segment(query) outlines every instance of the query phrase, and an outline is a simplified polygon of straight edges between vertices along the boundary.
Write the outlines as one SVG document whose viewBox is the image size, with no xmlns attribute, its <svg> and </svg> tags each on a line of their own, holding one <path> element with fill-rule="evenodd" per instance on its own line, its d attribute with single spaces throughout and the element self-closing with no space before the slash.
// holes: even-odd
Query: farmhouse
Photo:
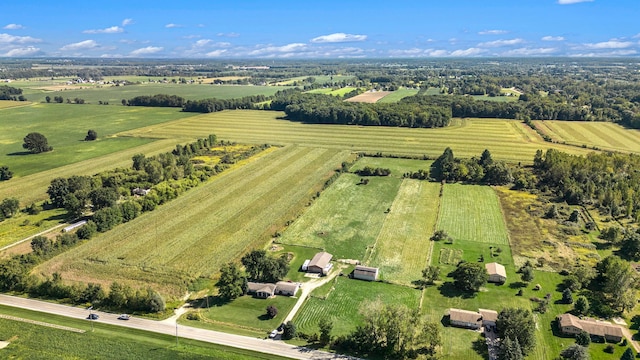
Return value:
<svg viewBox="0 0 640 360">
<path fill-rule="evenodd" d="M 319 273 L 325 275 L 329 272 L 332 267 L 332 265 L 330 262 L 332 258 L 332 254 L 325 252 L 319 252 L 313 257 L 309 263 L 307 268 L 307 272 L 314 273 Z"/>
<path fill-rule="evenodd" d="M 569 313 L 566 313 L 558 316 L 558 324 L 560 329 L 563 334 L 573 336 L 584 331 L 588 333 L 594 341 L 607 341 L 617 343 L 621 341 L 624 336 L 620 327 L 604 321 L 599 321 L 591 319 L 581 319 Z"/>
<path fill-rule="evenodd" d="M 488 282 L 498 283 L 502 283 L 506 282 L 507 277 L 505 267 L 498 263 L 494 262 L 485 264 L 486 271 L 489 275 Z"/>
<path fill-rule="evenodd" d="M 352 275 L 354 279 L 358 279 L 372 281 L 378 281 L 379 269 L 374 267 L 370 267 L 359 265 L 357 265 L 353 271 L 353 275 Z"/>
<path fill-rule="evenodd" d="M 482 324 L 482 315 L 478 312 L 450 308 L 449 313 L 449 321 L 452 326 L 454 326 L 472 329 L 479 329 Z"/>
<path fill-rule="evenodd" d="M 295 296 L 300 287 L 299 283 L 289 282 L 284 281 L 280 281 L 276 283 L 276 288 L 275 292 L 280 295 Z"/>
<path fill-rule="evenodd" d="M 252 294 L 256 297 L 266 299 L 275 296 L 276 284 L 266 283 L 248 282 L 248 286 L 247 291 L 248 294 Z"/>
</svg>

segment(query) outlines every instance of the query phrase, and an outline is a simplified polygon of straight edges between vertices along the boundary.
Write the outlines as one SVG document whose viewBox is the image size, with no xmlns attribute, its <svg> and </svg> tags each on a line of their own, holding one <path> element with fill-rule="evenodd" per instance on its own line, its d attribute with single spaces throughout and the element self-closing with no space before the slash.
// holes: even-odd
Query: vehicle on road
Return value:
<svg viewBox="0 0 640 360">
<path fill-rule="evenodd" d="M 119 315 L 117 319 L 120 320 L 129 320 L 130 318 L 131 317 L 127 314 L 123 314 Z"/>
<path fill-rule="evenodd" d="M 279 333 L 277 329 L 275 330 L 274 330 L 269 334 L 269 338 L 273 338 L 272 339 L 276 337 L 278 334 Z"/>
<path fill-rule="evenodd" d="M 86 318 L 90 320 L 95 320 L 99 319 L 99 315 L 94 313 L 92 313 Z"/>
</svg>

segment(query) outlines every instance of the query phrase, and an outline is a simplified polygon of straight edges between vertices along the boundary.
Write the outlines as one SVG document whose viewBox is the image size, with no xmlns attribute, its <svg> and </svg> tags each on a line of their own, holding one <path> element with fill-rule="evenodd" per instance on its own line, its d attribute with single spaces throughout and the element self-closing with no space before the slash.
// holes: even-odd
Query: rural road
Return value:
<svg viewBox="0 0 640 360">
<path fill-rule="evenodd" d="M 117 320 L 118 314 L 114 314 L 97 311 L 92 311 L 101 317 L 96 322 L 148 331 L 175 336 L 177 331 L 179 337 L 191 339 L 259 352 L 266 353 L 297 359 L 316 359 L 320 360 L 329 359 L 355 359 L 355 358 L 342 355 L 329 353 L 287 344 L 281 341 L 259 339 L 180 325 L 133 317 L 127 321 Z M 0 304 L 15 307 L 74 318 L 85 319 L 90 312 L 86 309 L 5 295 L 0 295 Z"/>
</svg>

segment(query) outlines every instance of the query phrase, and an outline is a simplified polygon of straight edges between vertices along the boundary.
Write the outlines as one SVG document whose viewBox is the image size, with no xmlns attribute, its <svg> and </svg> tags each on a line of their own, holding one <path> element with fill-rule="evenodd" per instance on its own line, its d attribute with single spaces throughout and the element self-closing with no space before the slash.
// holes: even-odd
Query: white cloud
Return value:
<svg viewBox="0 0 640 360">
<path fill-rule="evenodd" d="M 565 39 L 564 37 L 560 36 L 545 36 L 540 39 L 543 41 L 564 41 Z"/>
<path fill-rule="evenodd" d="M 499 35 L 506 34 L 509 32 L 505 30 L 484 30 L 486 31 L 481 31 L 477 34 L 482 35 Z"/>
<path fill-rule="evenodd" d="M 227 47 L 231 45 L 231 43 L 227 42 L 214 42 L 213 40 L 209 39 L 202 39 L 197 41 L 192 45 L 195 47 Z"/>
<path fill-rule="evenodd" d="M 486 50 L 478 48 L 469 48 L 464 50 L 460 49 L 461 50 L 456 50 L 450 53 L 450 56 L 457 57 L 477 56 L 485 52 Z"/>
<path fill-rule="evenodd" d="M 618 49 L 627 48 L 635 44 L 633 42 L 625 41 L 621 41 L 613 39 L 605 42 L 593 43 L 588 43 L 584 44 L 584 47 L 588 49 Z"/>
<path fill-rule="evenodd" d="M 3 27 L 3 29 L 12 30 L 17 30 L 26 28 L 24 26 L 19 24 L 15 24 L 11 23 Z"/>
<path fill-rule="evenodd" d="M 316 37 L 310 40 L 313 43 L 333 43 L 354 42 L 365 41 L 368 37 L 365 35 L 361 35 L 341 33 L 332 33 L 334 34 L 325 35 Z"/>
<path fill-rule="evenodd" d="M 70 51 L 87 50 L 99 47 L 99 45 L 96 41 L 92 40 L 87 40 L 79 42 L 68 44 L 60 48 L 61 51 Z"/>
<path fill-rule="evenodd" d="M 500 54 L 502 56 L 535 56 L 548 55 L 556 53 L 559 50 L 555 48 L 519 48 L 515 49 L 509 50 Z"/>
<path fill-rule="evenodd" d="M 179 28 L 183 27 L 183 25 L 171 23 L 165 25 L 165 28 Z"/>
<path fill-rule="evenodd" d="M 558 4 L 564 5 L 580 3 L 587 2 L 591 2 L 594 0 L 558 0 Z"/>
<path fill-rule="evenodd" d="M 254 50 L 249 52 L 248 55 L 254 56 L 273 55 L 276 53 L 281 53 L 279 54 L 285 53 L 298 52 L 306 49 L 307 45 L 303 43 L 294 43 L 281 46 L 272 46 L 260 47 Z"/>
<path fill-rule="evenodd" d="M 638 54 L 639 53 L 635 50 L 631 49 L 626 49 L 628 50 L 617 50 L 606 52 L 601 52 L 581 53 L 569 54 L 569 56 L 574 57 L 610 57 L 625 56 L 629 56 Z"/>
<path fill-rule="evenodd" d="M 640 38 L 640 33 L 639 33 L 635 35 L 634 34 L 633 38 Z"/>
<path fill-rule="evenodd" d="M 129 25 L 134 24 L 134 23 L 133 19 L 129 18 L 127 18 L 123 20 L 121 25 L 124 27 L 124 26 L 128 26 Z"/>
<path fill-rule="evenodd" d="M 498 40 L 492 41 L 479 43 L 477 46 L 482 47 L 499 47 L 515 45 L 520 44 L 524 42 L 524 40 L 519 38 L 514 38 L 516 39 Z"/>
<path fill-rule="evenodd" d="M 35 43 L 40 42 L 43 40 L 27 36 L 15 36 L 4 33 L 0 34 L 0 44 L 16 44 Z"/>
<path fill-rule="evenodd" d="M 108 34 L 121 33 L 125 30 L 121 27 L 117 26 L 113 26 L 103 29 L 95 29 L 87 30 L 83 31 L 83 33 L 90 34 Z"/>
<path fill-rule="evenodd" d="M 164 49 L 165 48 L 161 47 L 148 46 L 148 47 L 141 48 L 131 51 L 130 54 L 132 56 L 140 56 L 154 54 L 164 50 Z"/>
<path fill-rule="evenodd" d="M 30 47 L 23 48 L 19 48 L 13 49 L 9 51 L 3 55 L 1 56 L 12 57 L 19 57 L 32 56 L 41 54 L 41 53 L 40 49 L 35 47 L 29 46 Z"/>
<path fill-rule="evenodd" d="M 225 49 L 218 49 L 220 50 L 216 50 L 206 53 L 207 58 L 208 57 L 217 57 L 221 56 L 227 52 L 227 50 Z"/>
<path fill-rule="evenodd" d="M 217 33 L 217 36 L 222 37 L 226 37 L 235 38 L 240 36 L 240 34 L 233 32 L 229 33 L 225 33 L 219 32 L 221 33 Z"/>
</svg>

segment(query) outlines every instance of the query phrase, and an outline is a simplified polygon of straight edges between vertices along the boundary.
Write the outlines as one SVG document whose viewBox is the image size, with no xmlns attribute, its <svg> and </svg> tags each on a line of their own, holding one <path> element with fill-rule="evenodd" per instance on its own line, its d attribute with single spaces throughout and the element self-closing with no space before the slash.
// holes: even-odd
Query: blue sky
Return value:
<svg viewBox="0 0 640 360">
<path fill-rule="evenodd" d="M 19 57 L 208 58 L 214 59 L 289 58 L 488 57 L 501 56 L 519 57 L 542 56 L 618 56 L 627 57 L 640 55 L 640 5 L 637 0 L 472 0 L 368 1 L 330 0 L 314 1 L 296 0 L 249 1 L 189 0 L 176 1 L 154 0 L 104 1 L 31 0 L 3 2 L 0 12 L 0 57 Z"/>
</svg>

